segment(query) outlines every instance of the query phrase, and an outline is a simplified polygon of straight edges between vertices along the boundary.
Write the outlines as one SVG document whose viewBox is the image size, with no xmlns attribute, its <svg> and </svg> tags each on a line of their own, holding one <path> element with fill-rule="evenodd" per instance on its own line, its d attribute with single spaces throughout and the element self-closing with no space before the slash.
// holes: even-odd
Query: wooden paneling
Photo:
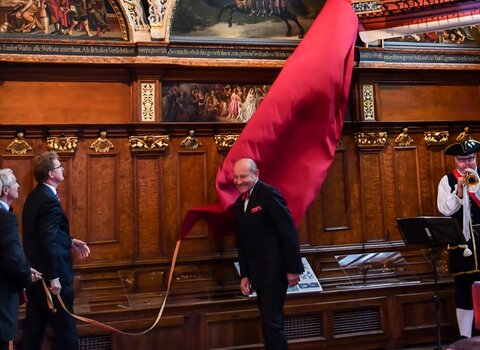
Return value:
<svg viewBox="0 0 480 350">
<path fill-rule="evenodd" d="M 418 155 L 415 147 L 396 147 L 394 150 L 394 171 L 393 175 L 396 183 L 396 190 L 395 195 L 396 201 L 397 217 L 406 217 L 417 216 L 421 214 L 421 205 L 419 173 L 417 157 Z"/>
<path fill-rule="evenodd" d="M 91 155 L 88 159 L 88 175 L 88 199 L 89 199 L 87 216 L 88 220 L 88 242 L 93 244 L 98 243 L 118 243 L 119 239 L 118 234 L 118 204 L 117 189 L 118 167 L 116 154 L 109 154 L 105 155 Z"/>
<path fill-rule="evenodd" d="M 215 176 L 225 156 L 216 149 L 214 136 L 218 134 L 240 134 L 244 125 L 235 123 L 139 123 L 139 81 L 155 81 L 159 88 L 164 81 L 247 82 L 272 81 L 279 71 L 256 69 L 200 67 L 56 67 L 49 76 L 43 67 L 12 65 L 0 69 L 3 84 L 0 88 L 0 166 L 13 168 L 21 185 L 21 195 L 14 207 L 19 218 L 25 197 L 35 184 L 31 172 L 33 157 L 46 150 L 46 137 L 64 134 L 79 137 L 76 152 L 60 155 L 65 168 L 65 180 L 59 187 L 61 201 L 69 217 L 73 235 L 89 243 L 93 254 L 85 261 L 75 261 L 77 312 L 129 331 L 145 330 L 154 319 L 165 288 L 172 255 L 182 219 L 190 208 L 216 202 Z M 355 71 L 356 92 L 365 81 L 375 86 L 376 122 L 359 122 L 360 112 L 352 109 L 325 183 L 300 226 L 301 253 L 308 258 L 324 289 L 323 293 L 287 297 L 286 316 L 292 318 L 317 317 L 322 321 L 321 336 L 290 340 L 291 349 L 345 349 L 355 343 L 357 349 L 396 348 L 400 345 L 435 341 L 432 301 L 431 265 L 419 249 L 404 246 L 394 219 L 401 216 L 436 215 L 436 187 L 441 176 L 453 166 L 453 159 L 444 156 L 442 145 L 430 148 L 425 143 L 423 133 L 428 130 L 448 130 L 451 143 L 466 125 L 474 138 L 480 135 L 478 87 L 478 73 L 442 75 L 446 72 L 378 72 L 359 69 Z M 203 349 L 261 348 L 261 338 L 255 300 L 242 298 L 238 290 L 239 278 L 232 263 L 237 260 L 234 236 L 213 240 L 205 222 L 198 222 L 182 243 L 164 318 L 152 332 L 142 337 L 129 337 L 112 334 L 112 349 L 142 348 Z M 335 259 L 337 255 L 399 250 L 418 277 L 418 283 L 356 288 Z M 169 135 L 170 145 L 166 152 L 132 151 L 129 146 L 129 135 Z M 447 275 L 441 285 L 443 331 L 451 337 L 455 328 L 452 282 Z M 356 144 L 354 133 L 371 130 L 387 132 L 385 145 L 370 147 Z M 33 150 L 25 155 L 13 155 L 5 151 L 20 127 Z M 105 130 L 115 149 L 105 154 L 96 153 L 90 146 L 101 130 Z M 202 147 L 194 150 L 184 149 L 182 143 L 191 128 L 195 130 Z M 395 144 L 395 138 L 405 126 L 415 143 L 406 147 Z M 101 335 L 106 332 L 89 325 L 78 325 L 81 335 Z M 357 332 L 349 332 L 345 319 L 361 320 L 363 312 L 369 323 L 356 322 Z M 361 280 L 361 271 L 357 271 L 356 282 Z"/>
<path fill-rule="evenodd" d="M 135 211 L 137 236 L 137 256 L 140 258 L 146 258 L 161 255 L 160 244 L 160 234 L 162 227 L 161 221 L 162 211 L 162 190 L 161 186 L 163 182 L 162 173 L 163 173 L 162 160 L 162 154 L 155 156 L 135 156 L 134 168 L 135 190 L 136 188 L 135 199 L 135 204 L 132 209 Z"/>
<path fill-rule="evenodd" d="M 349 189 L 348 174 L 348 167 L 347 156 L 345 150 L 337 150 L 334 161 L 332 163 L 329 169 L 329 175 L 324 183 L 322 187 L 322 203 L 329 203 L 329 205 L 323 205 L 323 215 L 324 231 L 329 231 L 350 229 L 351 227 L 350 208 L 348 204 Z"/>
<path fill-rule="evenodd" d="M 440 215 L 440 214 L 437 208 L 437 203 L 436 196 L 438 188 L 438 184 L 443 176 L 446 172 L 445 158 L 442 151 L 438 149 L 431 149 L 428 154 L 429 156 L 429 162 L 428 166 L 430 170 L 431 177 L 430 186 L 430 204 L 433 209 L 431 212 L 435 215 Z M 427 165 L 425 163 L 425 168 Z"/>
<path fill-rule="evenodd" d="M 459 119 L 463 120 L 476 121 L 480 112 L 480 108 L 479 89 L 478 85 L 459 85 L 453 82 L 451 85 L 423 84 L 419 85 L 413 84 L 396 84 L 382 83 L 377 86 L 378 105 L 377 110 L 378 120 L 385 121 L 414 121 L 425 120 L 448 121 Z"/>
<path fill-rule="evenodd" d="M 258 310 L 253 308 L 243 310 L 234 314 L 230 311 L 210 313 L 204 316 L 205 319 L 201 321 L 205 325 L 207 336 L 206 346 L 201 349 L 224 349 L 236 346 L 245 346 L 262 343 L 262 338 L 259 314 Z M 251 304 L 249 306 L 255 306 Z"/>
<path fill-rule="evenodd" d="M 385 203 L 384 174 L 383 170 L 384 166 L 382 155 L 378 150 L 373 151 L 369 150 L 360 150 L 360 175 L 362 202 L 364 232 L 367 236 L 363 238 L 367 241 L 372 241 L 385 240 L 385 216 L 386 212 L 377 208 L 385 208 Z"/>
<path fill-rule="evenodd" d="M 34 83 L 27 81 L 3 81 L 0 87 L 0 95 L 5 97 L 0 98 L 0 107 L 2 122 L 9 120 L 17 124 L 37 124 L 42 125 L 51 124 L 104 123 L 129 123 L 132 119 L 131 95 L 130 86 L 121 82 L 86 82 L 64 81 L 39 81 Z"/>
</svg>

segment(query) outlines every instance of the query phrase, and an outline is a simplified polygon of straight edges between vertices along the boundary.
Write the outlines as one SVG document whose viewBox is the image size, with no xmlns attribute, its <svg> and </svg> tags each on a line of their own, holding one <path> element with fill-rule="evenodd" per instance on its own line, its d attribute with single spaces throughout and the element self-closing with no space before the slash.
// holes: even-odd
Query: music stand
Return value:
<svg viewBox="0 0 480 350">
<path fill-rule="evenodd" d="M 416 245 L 427 246 L 431 248 L 431 259 L 433 267 L 433 271 L 435 291 L 434 297 L 436 314 L 437 342 L 436 350 L 442 350 L 441 339 L 440 310 L 440 303 L 438 287 L 437 258 L 438 247 L 449 244 L 457 245 L 460 244 L 466 244 L 465 238 L 462 232 L 459 224 L 457 220 L 449 217 L 420 216 L 409 218 L 397 218 L 397 222 L 401 233 L 404 240 L 407 245 Z"/>
</svg>

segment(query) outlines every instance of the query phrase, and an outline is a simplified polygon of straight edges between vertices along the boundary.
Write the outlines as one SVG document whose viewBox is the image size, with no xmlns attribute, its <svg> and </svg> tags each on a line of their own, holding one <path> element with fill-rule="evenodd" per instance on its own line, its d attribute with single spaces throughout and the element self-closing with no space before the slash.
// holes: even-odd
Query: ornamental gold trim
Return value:
<svg viewBox="0 0 480 350">
<path fill-rule="evenodd" d="M 150 82 L 148 83 L 141 83 L 141 122 L 151 122 L 155 121 L 155 83 Z"/>
<path fill-rule="evenodd" d="M 404 127 L 406 128 L 403 128 L 401 133 L 395 138 L 394 142 L 398 144 L 398 146 L 402 147 L 409 146 L 414 143 L 414 141 L 408 134 L 408 128 Z"/>
<path fill-rule="evenodd" d="M 168 135 L 138 135 L 134 136 L 130 136 L 129 139 L 130 149 L 133 151 L 159 151 L 164 152 L 169 148 L 170 139 Z"/>
<path fill-rule="evenodd" d="M 374 89 L 373 85 L 362 85 L 363 107 L 363 119 L 365 120 L 372 121 L 376 119 L 375 115 L 374 94 Z"/>
<path fill-rule="evenodd" d="M 105 131 L 101 131 L 98 138 L 90 145 L 90 149 L 92 149 L 97 153 L 108 153 L 111 149 L 115 148 L 115 147 L 111 141 L 107 139 L 107 132 Z"/>
<path fill-rule="evenodd" d="M 428 131 L 424 132 L 424 139 L 427 146 L 430 147 L 444 146 L 447 144 L 449 136 L 449 132 L 447 131 Z"/>
<path fill-rule="evenodd" d="M 7 146 L 6 150 L 11 152 L 13 154 L 18 155 L 22 155 L 27 153 L 27 151 L 32 151 L 32 148 L 24 138 L 24 133 L 22 132 L 18 132 L 15 139 Z"/>
<path fill-rule="evenodd" d="M 76 151 L 78 141 L 77 137 L 70 136 L 66 136 L 62 135 L 58 137 L 57 136 L 53 137 L 48 137 L 46 141 L 47 145 L 47 149 L 50 151 L 52 150 L 61 153 L 72 153 Z"/>
<path fill-rule="evenodd" d="M 357 144 L 358 147 L 384 147 L 386 143 L 387 139 L 387 132 L 377 132 L 373 131 L 371 132 L 359 132 L 354 134 L 355 140 Z"/>
<path fill-rule="evenodd" d="M 233 146 L 237 140 L 240 135 L 238 134 L 233 135 L 231 134 L 218 134 L 220 135 L 215 135 L 215 143 L 218 151 L 221 152 L 228 152 Z"/>
</svg>

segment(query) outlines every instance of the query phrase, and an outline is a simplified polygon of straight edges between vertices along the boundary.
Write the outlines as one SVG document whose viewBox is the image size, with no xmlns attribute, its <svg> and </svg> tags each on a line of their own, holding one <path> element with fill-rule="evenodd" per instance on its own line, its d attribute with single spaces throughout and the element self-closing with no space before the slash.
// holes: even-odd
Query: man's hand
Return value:
<svg viewBox="0 0 480 350">
<path fill-rule="evenodd" d="M 49 289 L 53 295 L 56 295 L 60 294 L 61 288 L 62 288 L 61 283 L 60 284 L 59 278 L 55 278 L 57 279 L 50 280 L 50 285 Z"/>
<path fill-rule="evenodd" d="M 296 286 L 299 283 L 300 279 L 300 275 L 298 274 L 287 273 L 287 275 L 288 285 L 292 287 Z"/>
<path fill-rule="evenodd" d="M 31 268 L 31 276 L 32 282 L 34 282 L 38 281 L 42 279 L 42 274 L 35 269 L 33 268 Z"/>
<path fill-rule="evenodd" d="M 89 255 L 90 254 L 90 250 L 86 243 L 78 239 L 74 238 L 72 240 L 72 252 L 77 256 L 82 259 L 86 259 Z"/>
<path fill-rule="evenodd" d="M 243 295 L 248 296 L 251 292 L 251 286 L 250 282 L 248 278 L 245 277 L 241 279 L 240 286 L 241 291 Z"/>
</svg>

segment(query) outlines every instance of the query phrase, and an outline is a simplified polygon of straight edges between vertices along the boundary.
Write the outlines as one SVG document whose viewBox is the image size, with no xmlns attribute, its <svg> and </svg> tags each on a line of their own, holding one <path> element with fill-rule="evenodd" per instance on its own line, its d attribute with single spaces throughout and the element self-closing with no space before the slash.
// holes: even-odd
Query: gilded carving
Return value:
<svg viewBox="0 0 480 350">
<path fill-rule="evenodd" d="M 457 136 L 456 140 L 457 142 L 461 142 L 463 141 L 472 139 L 472 138 L 469 133 L 469 127 L 465 127 L 463 132 L 462 132 Z"/>
<path fill-rule="evenodd" d="M 123 4 L 124 3 L 127 10 L 127 13 L 133 25 L 135 30 L 138 31 L 147 30 L 149 27 L 146 21 L 144 10 L 142 4 L 140 0 L 123 0 Z"/>
<path fill-rule="evenodd" d="M 101 131 L 99 136 L 90 146 L 91 149 L 94 149 L 95 152 L 100 153 L 106 153 L 110 151 L 110 149 L 115 148 L 115 147 L 111 141 L 110 141 L 106 138 L 107 132 L 105 131 Z"/>
<path fill-rule="evenodd" d="M 169 145 L 170 140 L 168 135 L 159 135 L 155 136 L 151 135 L 139 135 L 135 136 L 129 136 L 129 142 L 131 150 L 151 150 L 162 151 L 162 152 L 166 151 Z"/>
<path fill-rule="evenodd" d="M 371 146 L 382 147 L 386 144 L 387 138 L 387 132 L 357 132 L 359 133 L 355 133 L 355 140 L 357 144 L 357 146 Z"/>
<path fill-rule="evenodd" d="M 73 152 L 76 150 L 78 139 L 77 137 L 73 137 L 65 136 L 63 134 L 59 137 L 48 137 L 47 140 L 47 149 L 49 150 L 53 150 L 62 153 L 68 153 Z"/>
<path fill-rule="evenodd" d="M 358 15 L 364 15 L 382 12 L 382 6 L 375 0 L 352 0 L 352 6 L 355 11 Z"/>
<path fill-rule="evenodd" d="M 375 120 L 374 94 L 374 92 L 373 85 L 363 85 L 362 87 L 363 99 L 363 110 L 364 120 Z"/>
<path fill-rule="evenodd" d="M 187 150 L 194 150 L 202 146 L 201 142 L 196 138 L 195 134 L 195 130 L 190 130 L 189 133 L 189 135 L 182 141 L 180 145 Z"/>
<path fill-rule="evenodd" d="M 402 146 L 402 147 L 411 145 L 414 141 L 408 134 L 408 128 L 404 127 L 406 128 L 403 128 L 401 133 L 396 137 L 395 142 L 396 143 L 400 146 Z"/>
<path fill-rule="evenodd" d="M 226 135 L 215 135 L 215 140 L 216 146 L 218 151 L 223 152 L 228 152 L 232 147 L 235 143 L 239 136 L 238 134 L 234 135 L 230 134 Z"/>
<path fill-rule="evenodd" d="M 152 28 L 161 27 L 165 25 L 165 20 L 167 8 L 167 0 L 148 0 L 149 5 L 149 11 L 148 20 Z"/>
<path fill-rule="evenodd" d="M 155 83 L 141 83 L 141 122 L 150 122 L 155 121 Z"/>
<path fill-rule="evenodd" d="M 431 147 L 438 146 L 442 146 L 446 145 L 448 141 L 449 133 L 448 131 L 427 131 L 425 132 L 424 133 L 424 139 L 427 146 Z"/>
<path fill-rule="evenodd" d="M 22 132 L 18 132 L 15 139 L 7 146 L 6 150 L 11 152 L 13 154 L 19 155 L 28 153 L 26 152 L 32 150 L 32 148 L 27 142 L 24 138 L 24 133 Z"/>
</svg>

